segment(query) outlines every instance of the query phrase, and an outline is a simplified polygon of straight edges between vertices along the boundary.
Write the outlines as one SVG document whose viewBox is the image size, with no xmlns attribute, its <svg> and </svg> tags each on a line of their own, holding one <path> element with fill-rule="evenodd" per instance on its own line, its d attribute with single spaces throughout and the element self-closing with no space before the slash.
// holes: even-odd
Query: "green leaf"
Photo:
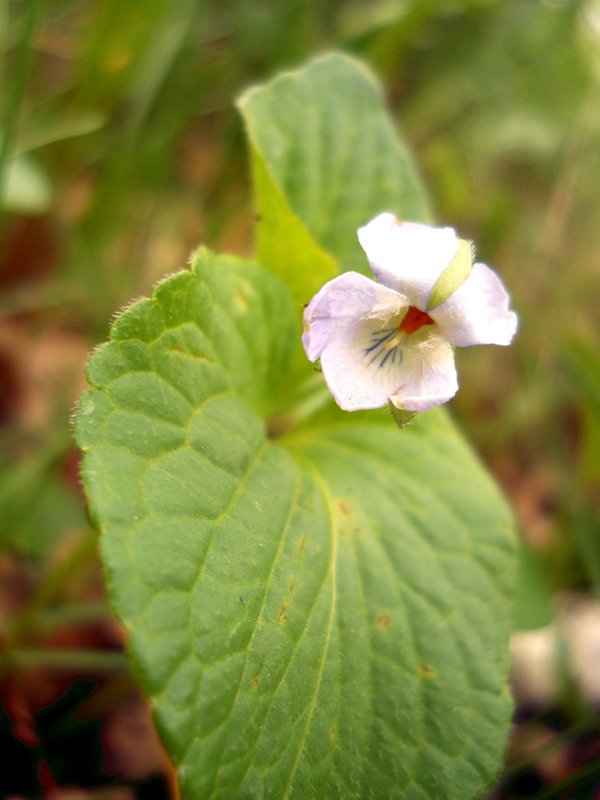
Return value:
<svg viewBox="0 0 600 800">
<path fill-rule="evenodd" d="M 262 263 L 277 272 L 289 284 L 299 302 L 307 302 L 321 285 L 336 274 L 331 255 L 339 264 L 338 270 L 368 271 L 366 260 L 357 240 L 357 229 L 382 210 L 393 211 L 406 220 L 430 220 L 428 205 L 408 151 L 399 141 L 385 110 L 381 92 L 374 78 L 361 63 L 345 55 L 331 54 L 315 60 L 301 70 L 284 74 L 262 87 L 250 89 L 238 100 L 251 145 L 258 213 L 258 255 Z"/>
<path fill-rule="evenodd" d="M 43 148 L 51 144 L 95 132 L 107 124 L 104 116 L 96 112 L 91 112 L 77 116 L 73 116 L 55 121 L 42 120 L 35 129 L 25 131 L 16 148 L 16 152 L 19 156 L 37 149 Z"/>
<path fill-rule="evenodd" d="M 338 274 L 338 268 L 335 260 L 320 248 L 302 222 L 291 210 L 286 200 L 270 174 L 264 161 L 256 150 L 252 147 L 251 160 L 257 209 L 256 246 L 262 263 L 269 267 L 285 281 L 297 302 L 297 312 L 318 291 L 325 282 Z"/>
<path fill-rule="evenodd" d="M 267 436 L 272 396 L 286 380 L 285 367 L 299 343 L 290 298 L 276 277 L 253 264 L 200 252 L 189 269 L 162 282 L 151 299 L 139 301 L 115 321 L 109 342 L 96 351 L 87 371 L 92 387 L 82 398 L 78 415 L 78 440 L 85 452 L 83 475 L 93 515 L 102 529 L 101 544 L 113 606 L 131 632 L 130 649 L 142 686 L 152 700 L 162 737 L 179 771 L 183 798 L 381 798 L 470 798 L 492 778 L 498 765 L 511 706 L 507 690 L 507 624 L 513 557 L 509 515 L 496 489 L 443 413 L 430 412 L 399 433 L 388 413 L 324 415 L 321 427 L 299 427 L 276 441 Z"/>
</svg>

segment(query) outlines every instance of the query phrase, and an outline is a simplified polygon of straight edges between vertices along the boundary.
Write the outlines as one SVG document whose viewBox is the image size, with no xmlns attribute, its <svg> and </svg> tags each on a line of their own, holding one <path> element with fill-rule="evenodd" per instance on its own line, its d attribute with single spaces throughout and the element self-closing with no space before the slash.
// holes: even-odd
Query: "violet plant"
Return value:
<svg viewBox="0 0 600 800">
<path fill-rule="evenodd" d="M 348 411 L 383 407 L 389 402 L 397 409 L 412 411 L 427 410 L 451 400 L 458 388 L 452 345 L 465 346 L 490 343 L 509 345 L 517 328 L 517 315 L 508 309 L 509 297 L 497 275 L 484 264 L 472 264 L 474 249 L 470 243 L 459 239 L 452 229 L 399 221 L 391 213 L 383 213 L 357 232 L 378 283 L 356 272 L 346 272 L 328 282 L 311 301 L 304 314 L 303 345 L 310 361 L 319 359 L 326 381 L 338 405 Z"/>
<path fill-rule="evenodd" d="M 408 411 L 429 409 L 449 399 L 457 389 L 452 346 L 489 342 L 508 345 L 517 323 L 499 278 L 484 265 L 472 265 L 471 249 L 449 229 L 433 229 L 426 198 L 409 156 L 387 116 L 377 84 L 360 63 L 335 53 L 247 92 L 239 101 L 248 136 L 257 199 L 257 263 L 199 249 L 186 270 L 164 279 L 150 298 L 137 301 L 116 319 L 108 341 L 91 358 L 76 428 L 84 453 L 83 476 L 91 511 L 101 532 L 101 551 L 114 610 L 130 631 L 130 655 L 142 689 L 151 700 L 160 734 L 177 768 L 183 798 L 408 798 L 414 800 L 475 797 L 498 771 L 512 707 L 507 687 L 509 614 L 514 570 L 512 519 L 499 492 L 443 408 L 433 408 L 400 432 L 384 405 Z M 304 346 L 310 360 L 320 358 L 323 374 L 316 372 L 303 351 L 301 325 L 305 305 Z M 356 237 L 357 230 L 378 283 L 364 276 L 370 268 Z M 424 224 L 399 226 L 395 218 Z"/>
</svg>

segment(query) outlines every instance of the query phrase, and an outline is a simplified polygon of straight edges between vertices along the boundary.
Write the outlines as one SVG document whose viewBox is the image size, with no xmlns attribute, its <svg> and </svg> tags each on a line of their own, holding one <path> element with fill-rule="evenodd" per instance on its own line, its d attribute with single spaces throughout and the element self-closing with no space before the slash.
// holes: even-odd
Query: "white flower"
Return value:
<svg viewBox="0 0 600 800">
<path fill-rule="evenodd" d="M 303 346 L 310 361 L 319 359 L 325 380 L 337 404 L 346 411 L 383 407 L 390 401 L 399 409 L 422 411 L 444 403 L 454 396 L 458 387 L 452 347 L 487 343 L 509 345 L 517 329 L 517 315 L 509 309 L 509 297 L 497 275 L 484 264 L 474 263 L 470 244 L 458 238 L 452 228 L 434 228 L 423 224 L 400 222 L 390 213 L 382 213 L 357 232 L 377 282 L 355 272 L 347 272 L 326 283 L 305 308 Z"/>
</svg>

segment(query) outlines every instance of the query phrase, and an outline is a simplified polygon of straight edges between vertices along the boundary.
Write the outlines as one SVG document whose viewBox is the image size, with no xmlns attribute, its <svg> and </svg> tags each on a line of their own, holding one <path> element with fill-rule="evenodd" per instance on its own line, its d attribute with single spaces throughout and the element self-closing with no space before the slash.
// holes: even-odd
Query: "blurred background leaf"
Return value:
<svg viewBox="0 0 600 800">
<path fill-rule="evenodd" d="M 11 0 L 3 5 L 0 20 L 2 162 L 8 171 L 0 228 L 0 418 L 3 455 L 0 476 L 2 562 L 11 573 L 2 612 L 10 618 L 46 578 L 76 527 L 85 536 L 75 461 L 68 444 L 68 416 L 81 389 L 84 352 L 106 337 L 111 314 L 134 296 L 148 292 L 154 280 L 184 264 L 198 243 L 245 255 L 253 250 L 249 171 L 240 122 L 232 101 L 247 87 L 332 46 L 365 59 L 381 80 L 432 197 L 435 217 L 476 241 L 480 259 L 496 268 L 510 288 L 522 323 L 514 347 L 458 352 L 462 388 L 450 408 L 513 501 L 525 538 L 553 593 L 593 590 L 599 582 L 600 432 L 598 286 L 600 242 L 598 180 L 600 169 L 600 4 L 595 0 L 283 0 L 176 1 Z M 552 781 L 577 768 L 578 757 L 553 759 Z M 592 760 L 592 740 L 577 739 L 578 754 Z M 567 727 L 581 712 L 570 706 L 560 719 Z M 122 697 L 113 687 L 102 697 Z"/>
<path fill-rule="evenodd" d="M 25 156 L 17 155 L 8 162 L 5 175 L 5 187 L 3 197 L 3 202 L 6 210 L 16 213 L 31 214 L 48 212 L 52 201 L 52 192 L 48 176 L 33 160 Z"/>
</svg>

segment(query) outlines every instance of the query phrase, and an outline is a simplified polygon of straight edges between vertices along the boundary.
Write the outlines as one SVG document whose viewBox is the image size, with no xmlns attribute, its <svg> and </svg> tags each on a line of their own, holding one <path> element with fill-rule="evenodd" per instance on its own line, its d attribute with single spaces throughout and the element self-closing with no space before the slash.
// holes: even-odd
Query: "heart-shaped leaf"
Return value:
<svg viewBox="0 0 600 800">
<path fill-rule="evenodd" d="M 114 607 L 131 632 L 130 649 L 141 684 L 153 703 L 162 738 L 179 769 L 183 798 L 283 797 L 306 798 L 468 798 L 489 781 L 498 763 L 510 708 L 505 682 L 507 669 L 507 610 L 513 557 L 508 515 L 496 489 L 442 413 L 433 412 L 400 433 L 386 413 L 331 415 L 318 427 L 300 426 L 276 442 L 267 436 L 270 399 L 286 379 L 285 367 L 298 343 L 290 297 L 278 280 L 256 265 L 201 252 L 190 269 L 163 281 L 151 299 L 137 302 L 114 323 L 110 340 L 94 354 L 88 373 L 92 387 L 82 398 L 78 416 L 78 439 L 85 452 L 83 474 L 94 517 L 102 530 L 102 552 Z"/>
</svg>

